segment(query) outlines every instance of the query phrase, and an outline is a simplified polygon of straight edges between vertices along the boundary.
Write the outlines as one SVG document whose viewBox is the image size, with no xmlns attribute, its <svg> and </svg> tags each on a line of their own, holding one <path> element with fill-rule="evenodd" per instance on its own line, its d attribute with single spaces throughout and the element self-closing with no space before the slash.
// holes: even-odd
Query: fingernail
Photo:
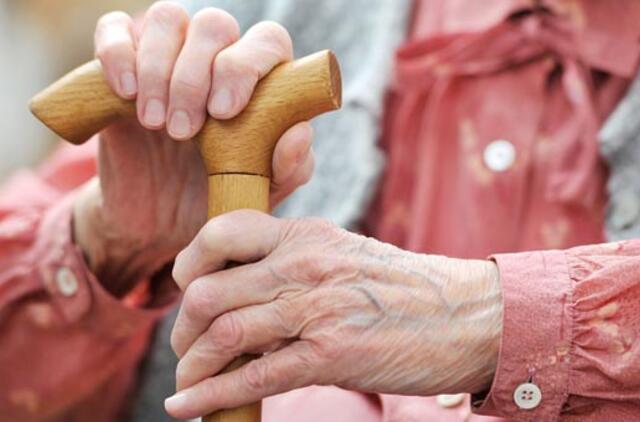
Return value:
<svg viewBox="0 0 640 422">
<path fill-rule="evenodd" d="M 178 411 L 186 405 L 187 401 L 187 395 L 183 392 L 179 392 L 174 395 L 166 399 L 164 404 L 167 411 L 172 412 Z"/>
<path fill-rule="evenodd" d="M 164 123 L 165 115 L 165 109 L 164 105 L 160 100 L 156 99 L 151 99 L 147 102 L 145 110 L 144 120 L 147 125 L 156 127 L 160 126 Z"/>
<path fill-rule="evenodd" d="M 135 76 L 132 72 L 127 71 L 122 74 L 120 78 L 121 89 L 123 94 L 129 96 L 136 94 L 137 88 L 137 84 Z"/>
<path fill-rule="evenodd" d="M 188 114 L 185 111 L 179 110 L 173 113 L 169 123 L 169 132 L 171 136 L 178 138 L 185 138 L 189 136 L 191 132 L 191 122 Z"/>
<path fill-rule="evenodd" d="M 231 109 L 233 105 L 233 98 L 231 93 L 229 89 L 224 88 L 215 93 L 212 100 L 212 112 L 219 115 L 224 115 L 228 113 Z"/>
</svg>

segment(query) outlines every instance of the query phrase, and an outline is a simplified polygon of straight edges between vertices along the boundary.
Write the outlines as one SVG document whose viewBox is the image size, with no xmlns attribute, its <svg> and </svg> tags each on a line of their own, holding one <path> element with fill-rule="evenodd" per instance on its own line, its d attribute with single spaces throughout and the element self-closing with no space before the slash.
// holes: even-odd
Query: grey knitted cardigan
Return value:
<svg viewBox="0 0 640 422">
<path fill-rule="evenodd" d="M 383 166 L 383 156 L 376 146 L 383 105 L 383 94 L 390 72 L 395 48 L 405 36 L 410 0 L 181 0 L 193 12 L 207 6 L 216 6 L 227 10 L 238 19 L 243 31 L 256 22 L 267 19 L 281 22 L 293 36 L 297 58 L 323 48 L 331 48 L 337 55 L 342 67 L 344 87 L 343 107 L 341 111 L 320 117 L 314 121 L 317 167 L 312 181 L 296 193 L 276 211 L 279 215 L 292 217 L 312 215 L 327 218 L 344 227 L 354 227 L 372 195 Z M 623 101 L 605 124 L 601 134 L 603 155 L 611 165 L 609 188 L 611 201 L 607 221 L 607 229 L 610 239 L 640 237 L 640 77 Z M 143 367 L 142 382 L 135 401 L 132 418 L 136 422 L 174 421 L 163 412 L 163 400 L 174 392 L 176 359 L 169 347 L 169 335 L 176 313 L 168 316 L 160 325 L 151 351 Z"/>
</svg>

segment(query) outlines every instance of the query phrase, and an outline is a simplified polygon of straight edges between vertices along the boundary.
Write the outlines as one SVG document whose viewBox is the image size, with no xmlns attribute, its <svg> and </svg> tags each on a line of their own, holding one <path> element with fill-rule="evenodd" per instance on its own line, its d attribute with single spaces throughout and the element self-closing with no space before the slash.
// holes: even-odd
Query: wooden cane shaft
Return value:
<svg viewBox="0 0 640 422">
<path fill-rule="evenodd" d="M 253 209 L 265 212 L 269 212 L 269 193 L 270 179 L 266 177 L 257 175 L 237 174 L 218 174 L 216 175 L 210 175 L 208 179 L 209 190 L 208 205 L 208 217 L 212 218 L 225 213 L 240 209 Z"/>
<path fill-rule="evenodd" d="M 269 190 L 270 182 L 269 178 L 257 175 L 234 174 L 209 175 L 208 217 L 210 218 L 239 209 L 254 209 L 265 212 L 269 212 Z M 261 422 L 261 403 L 259 402 L 233 409 L 225 410 L 203 417 L 203 422 Z M 252 356 L 242 356 L 231 363 L 223 372 L 227 372 L 236 369 L 251 360 Z"/>
<path fill-rule="evenodd" d="M 248 208 L 269 212 L 269 182 L 271 174 L 272 155 L 277 141 L 284 132 L 296 123 L 310 119 L 325 112 L 338 109 L 341 104 L 341 79 L 339 65 L 331 51 L 322 51 L 292 62 L 280 65 L 258 83 L 250 102 L 238 116 L 228 120 L 207 119 L 202 131 L 195 137 L 209 175 L 209 218 L 237 209 Z M 80 144 L 120 118 L 136 116 L 135 102 L 120 99 L 108 86 L 99 63 L 95 60 L 78 68 L 56 82 L 33 98 L 30 107 L 35 116 L 61 137 L 73 143 Z M 204 422 L 260 422 L 260 403 L 233 410 L 226 410 L 204 418 Z M 243 358 L 231 364 L 239 366 L 247 359 Z"/>
<path fill-rule="evenodd" d="M 202 417 L 202 422 L 261 422 L 261 401 L 236 408 L 222 410 Z M 240 367 L 256 357 L 251 355 L 245 355 L 237 358 L 226 367 L 221 373 L 224 373 L 232 371 Z"/>
</svg>

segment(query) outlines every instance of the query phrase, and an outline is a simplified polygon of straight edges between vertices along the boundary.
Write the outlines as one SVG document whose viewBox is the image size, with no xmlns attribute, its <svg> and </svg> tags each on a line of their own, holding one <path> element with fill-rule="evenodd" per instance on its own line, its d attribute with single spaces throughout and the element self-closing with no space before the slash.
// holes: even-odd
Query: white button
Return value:
<svg viewBox="0 0 640 422">
<path fill-rule="evenodd" d="M 61 267 L 56 274 L 56 281 L 58 289 L 62 295 L 67 296 L 72 296 L 77 292 L 78 288 L 78 281 L 75 275 L 69 268 L 65 267 Z"/>
<path fill-rule="evenodd" d="M 463 403 L 465 398 L 465 394 L 441 394 L 436 397 L 436 401 L 439 406 L 443 408 L 452 408 L 458 406 Z"/>
<path fill-rule="evenodd" d="M 483 157 L 486 166 L 491 170 L 495 172 L 502 172 L 507 170 L 514 164 L 516 156 L 516 151 L 514 145 L 508 141 L 500 139 L 502 140 L 496 140 L 492 142 L 485 148 Z"/>
<path fill-rule="evenodd" d="M 541 391 L 538 386 L 532 383 L 523 383 L 518 386 L 514 392 L 514 401 L 519 408 L 526 410 L 532 409 L 538 406 L 542 399 L 542 395 Z"/>
</svg>

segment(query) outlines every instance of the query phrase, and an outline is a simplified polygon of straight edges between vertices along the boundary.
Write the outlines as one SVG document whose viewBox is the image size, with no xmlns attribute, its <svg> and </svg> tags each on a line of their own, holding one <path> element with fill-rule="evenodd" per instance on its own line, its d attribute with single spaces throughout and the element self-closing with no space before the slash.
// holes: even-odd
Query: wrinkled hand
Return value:
<svg viewBox="0 0 640 422">
<path fill-rule="evenodd" d="M 234 18 L 222 10 L 211 8 L 203 9 L 190 20 L 184 8 L 172 2 L 157 2 L 146 12 L 140 29 L 136 30 L 132 18 L 121 12 L 109 13 L 99 20 L 95 35 L 96 56 L 101 60 L 107 81 L 119 97 L 136 100 L 138 118 L 116 123 L 100 134 L 99 179 L 88 185 L 77 199 L 74 216 L 76 240 L 87 256 L 91 267 L 115 294 L 125 292 L 141 277 L 152 274 L 169 262 L 193 237 L 206 219 L 206 174 L 196 146 L 191 142 L 174 142 L 192 138 L 202 127 L 208 115 L 221 120 L 234 117 L 246 106 L 258 81 L 277 65 L 292 58 L 292 45 L 288 32 L 274 22 L 262 22 L 253 27 L 240 40 L 238 25 Z M 274 150 L 271 204 L 277 203 L 310 178 L 313 169 L 312 132 L 307 122 L 294 126 L 284 134 Z"/>
<path fill-rule="evenodd" d="M 351 233 L 318 219 L 282 220 L 253 211 L 242 210 L 215 218 L 205 225 L 190 245 L 175 258 L 174 277 L 185 293 L 172 335 L 172 345 L 180 360 L 177 370 L 177 394 L 165 402 L 166 410 L 176 418 L 192 418 L 223 408 L 236 407 L 271 395 L 314 384 L 330 384 L 361 391 L 416 395 L 428 395 L 450 392 L 478 392 L 489 386 L 496 366 L 501 328 L 501 295 L 496 265 L 489 261 L 469 261 L 410 253 L 387 244 Z M 245 353 L 267 353 L 235 371 L 217 375 L 234 358 Z M 224 270 L 230 260 L 249 264 Z"/>
</svg>

